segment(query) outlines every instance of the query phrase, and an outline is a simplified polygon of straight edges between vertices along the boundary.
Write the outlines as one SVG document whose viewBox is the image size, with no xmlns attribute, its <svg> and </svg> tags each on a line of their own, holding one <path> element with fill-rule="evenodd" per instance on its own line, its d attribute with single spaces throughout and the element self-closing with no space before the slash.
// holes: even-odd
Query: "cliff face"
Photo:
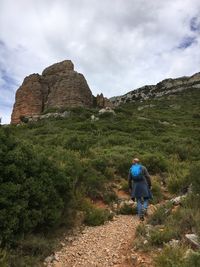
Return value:
<svg viewBox="0 0 200 267">
<path fill-rule="evenodd" d="M 50 108 L 75 107 L 81 106 L 84 107 L 91 107 L 93 103 L 92 93 L 83 75 L 74 71 L 74 65 L 70 60 L 66 60 L 55 64 L 45 69 L 42 73 L 42 75 L 37 74 L 33 74 L 25 78 L 22 84 L 19 88 L 16 93 L 16 98 L 11 118 L 11 123 L 16 124 L 21 122 L 20 118 L 24 116 L 37 115 Z"/>
<path fill-rule="evenodd" d="M 200 73 L 197 73 L 190 77 L 183 77 L 175 79 L 166 79 L 162 81 L 155 85 L 147 85 L 132 91 L 124 95 L 110 98 L 110 101 L 114 104 L 112 105 L 117 106 L 123 103 L 133 102 L 146 100 L 150 98 L 154 98 L 161 97 L 165 95 L 169 95 L 180 92 L 184 90 L 187 90 L 191 88 L 200 89 Z"/>
</svg>

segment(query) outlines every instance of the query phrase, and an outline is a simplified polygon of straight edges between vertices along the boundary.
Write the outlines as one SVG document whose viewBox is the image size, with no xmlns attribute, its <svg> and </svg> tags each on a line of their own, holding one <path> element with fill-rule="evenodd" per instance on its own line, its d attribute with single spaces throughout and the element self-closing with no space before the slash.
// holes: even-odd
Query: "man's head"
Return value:
<svg viewBox="0 0 200 267">
<path fill-rule="evenodd" d="M 138 158 L 134 158 L 132 161 L 133 164 L 139 163 L 140 160 Z"/>
</svg>

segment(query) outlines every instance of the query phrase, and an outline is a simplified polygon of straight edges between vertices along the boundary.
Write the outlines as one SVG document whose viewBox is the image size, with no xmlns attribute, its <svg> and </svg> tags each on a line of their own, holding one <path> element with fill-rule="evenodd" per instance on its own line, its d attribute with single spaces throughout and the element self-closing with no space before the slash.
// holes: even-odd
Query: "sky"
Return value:
<svg viewBox="0 0 200 267">
<path fill-rule="evenodd" d="M 15 93 L 26 76 L 32 73 L 41 73 L 44 68 L 54 63 L 68 59 L 72 60 L 78 72 L 83 73 L 93 94 L 102 93 L 108 97 L 124 94 L 129 91 L 148 84 L 154 84 L 166 78 L 175 78 L 181 76 L 188 76 L 200 71 L 200 0 L 194 0 L 100 0 L 0 0 L 0 115 L 3 123 L 9 123 L 12 110 L 15 99 Z"/>
</svg>

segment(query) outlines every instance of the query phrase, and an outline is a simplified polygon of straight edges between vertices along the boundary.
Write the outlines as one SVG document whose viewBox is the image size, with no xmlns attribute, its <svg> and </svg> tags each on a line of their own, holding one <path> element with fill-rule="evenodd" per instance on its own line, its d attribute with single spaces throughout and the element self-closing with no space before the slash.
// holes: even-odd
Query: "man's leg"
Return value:
<svg viewBox="0 0 200 267">
<path fill-rule="evenodd" d="M 143 210 L 142 199 L 141 198 L 137 198 L 137 209 L 139 218 L 142 220 L 144 219 L 143 214 Z"/>
<path fill-rule="evenodd" d="M 144 214 L 147 215 L 147 210 L 149 202 L 149 199 L 148 198 L 144 198 L 143 209 L 144 207 Z"/>
</svg>

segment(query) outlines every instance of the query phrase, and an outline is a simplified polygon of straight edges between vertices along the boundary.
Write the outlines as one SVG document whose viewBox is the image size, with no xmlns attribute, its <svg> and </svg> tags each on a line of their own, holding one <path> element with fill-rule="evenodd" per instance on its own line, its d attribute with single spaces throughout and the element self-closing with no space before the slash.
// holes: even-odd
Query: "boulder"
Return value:
<svg viewBox="0 0 200 267">
<path fill-rule="evenodd" d="M 200 248 L 200 244 L 198 236 L 195 234 L 186 234 L 185 237 L 188 242 L 193 246 L 199 249 Z"/>
<path fill-rule="evenodd" d="M 108 107 L 104 108 L 99 110 L 99 114 L 101 115 L 105 113 L 110 113 L 114 115 L 115 115 L 115 111 L 112 109 Z"/>
<path fill-rule="evenodd" d="M 170 200 L 174 205 L 180 205 L 182 201 L 186 198 L 186 195 L 181 195 L 183 196 L 179 196 L 174 198 Z"/>
<path fill-rule="evenodd" d="M 100 119 L 94 115 L 91 115 L 91 120 L 92 122 L 97 121 Z"/>
</svg>

